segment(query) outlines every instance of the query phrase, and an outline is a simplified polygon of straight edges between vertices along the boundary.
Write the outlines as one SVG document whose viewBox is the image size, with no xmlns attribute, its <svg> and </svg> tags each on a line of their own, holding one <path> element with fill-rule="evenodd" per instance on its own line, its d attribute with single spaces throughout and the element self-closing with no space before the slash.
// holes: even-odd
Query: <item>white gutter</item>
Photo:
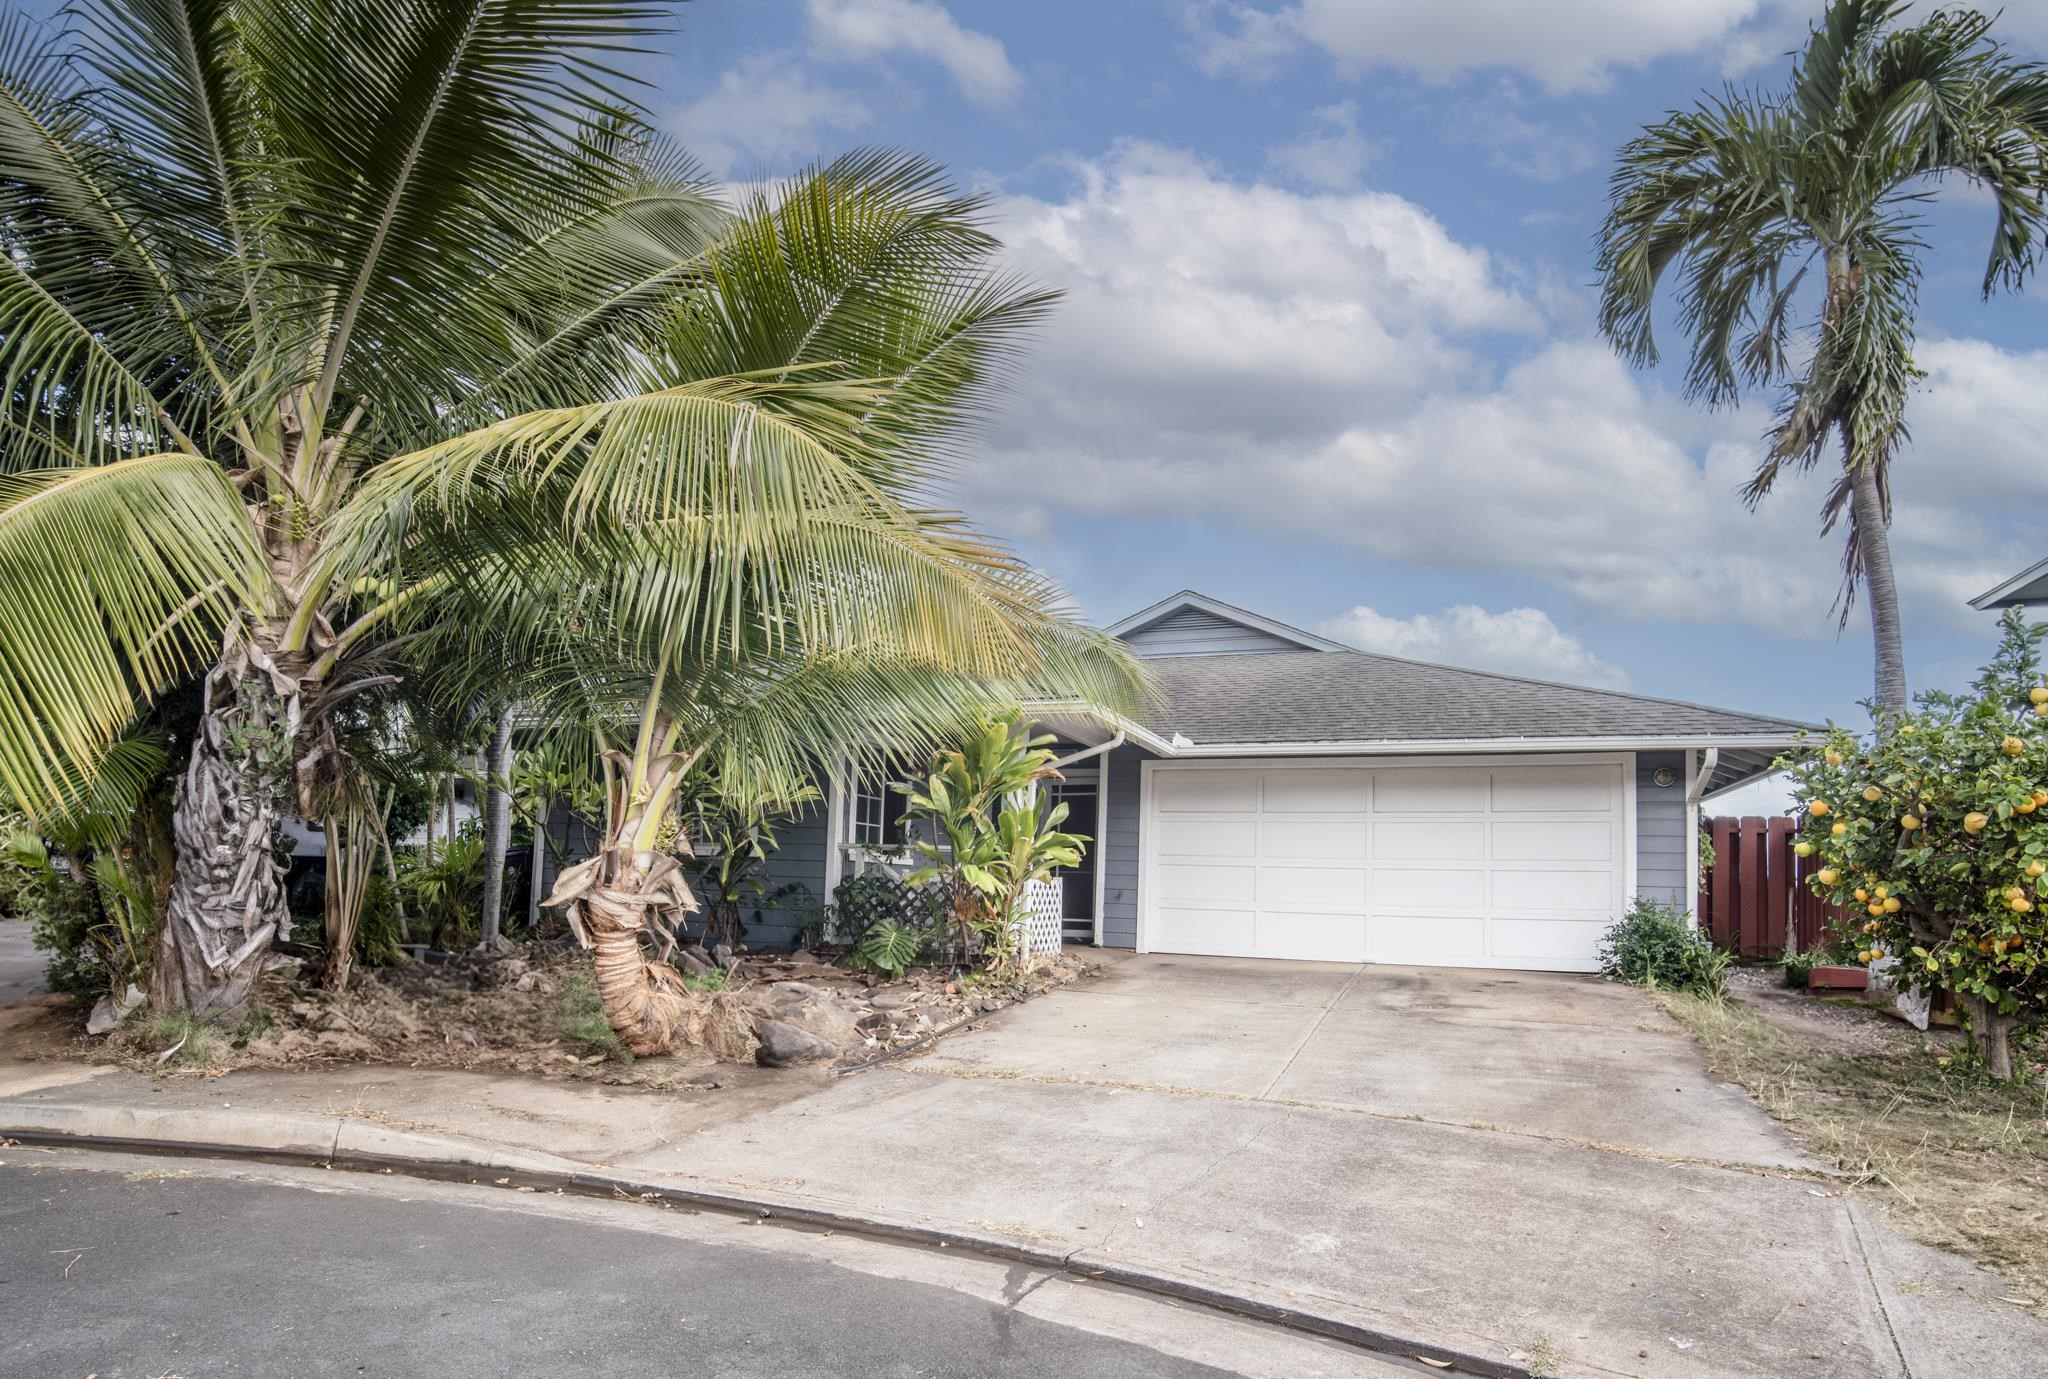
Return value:
<svg viewBox="0 0 2048 1379">
<path fill-rule="evenodd" d="M 1719 747 L 1707 747 L 1701 760 L 1688 793 L 1687 804 L 1691 807 L 1698 807 L 1706 787 L 1717 769 L 1720 752 Z"/>
<path fill-rule="evenodd" d="M 1534 753 L 1555 752 L 1687 750 L 1704 746 L 1700 736 L 1659 738 L 1596 738 L 1592 737 L 1384 740 L 1295 743 L 1213 743 L 1169 744 L 1163 755 L 1181 758 L 1273 756 L 1338 756 Z M 1778 749 L 1796 745 L 1796 739 L 1784 735 L 1717 736 L 1715 749 Z"/>
<path fill-rule="evenodd" d="M 1113 738 L 1099 745 L 1085 749 L 1069 756 L 1055 760 L 1052 764 L 1056 769 L 1063 769 L 1077 763 L 1106 753 L 1125 743 L 1127 735 L 1125 730 L 1119 729 Z"/>
</svg>

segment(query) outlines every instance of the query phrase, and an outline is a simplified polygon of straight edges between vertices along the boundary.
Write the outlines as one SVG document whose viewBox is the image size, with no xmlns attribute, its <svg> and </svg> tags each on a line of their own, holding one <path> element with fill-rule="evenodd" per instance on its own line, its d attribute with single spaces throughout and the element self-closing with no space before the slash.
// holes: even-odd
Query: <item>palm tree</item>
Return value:
<svg viewBox="0 0 2048 1379">
<path fill-rule="evenodd" d="M 1625 357 L 1642 366 L 1658 360 L 1651 318 L 1660 285 L 1676 265 L 1678 318 L 1691 338 L 1687 393 L 1713 406 L 1734 403 L 1745 387 L 1779 391 L 1779 412 L 1745 499 L 1756 505 L 1785 471 L 1807 472 L 1838 447 L 1841 469 L 1822 509 L 1822 534 L 1847 523 L 1840 611 L 1845 622 L 1860 584 L 1867 593 L 1876 651 L 1875 706 L 1881 720 L 1908 707 L 1898 599 L 1889 546 L 1890 462 L 1905 438 L 1904 408 L 1913 381 L 1915 310 L 1922 271 L 1919 211 L 1947 178 L 1963 179 L 1990 192 L 1996 223 L 1982 291 L 2021 288 L 2048 223 L 2048 79 L 2038 67 L 2013 61 L 1990 35 L 1993 20 L 1969 10 L 1939 11 L 1916 25 L 1897 25 L 1905 0 L 1836 0 L 1816 27 L 1782 95 L 1733 91 L 1647 128 L 1621 150 L 1600 240 L 1601 329 Z M 1809 327 L 1798 326 L 1809 274 L 1818 266 L 1820 301 Z"/>
<path fill-rule="evenodd" d="M 9 386 L 0 426 L 0 796 L 33 813 L 60 812 L 87 788 L 108 745 L 144 702 L 198 673 L 206 709 L 176 795 L 177 876 L 160 931 L 156 999 L 204 1010 L 241 1004 L 285 915 L 267 845 L 282 797 L 318 818 L 340 766 L 324 725 L 333 700 L 382 681 L 389 631 L 432 587 L 339 571 L 337 518 L 366 477 L 392 458 L 539 405 L 617 393 L 650 321 L 665 317 L 724 218 L 710 196 L 642 126 L 613 64 L 662 17 L 663 7 L 626 0 L 456 0 L 442 5 L 308 0 L 82 0 L 54 30 L 16 15 L 0 23 L 0 359 Z"/>
<path fill-rule="evenodd" d="M 337 524 L 352 534 L 343 571 L 400 572 L 409 585 L 431 584 L 461 613 L 421 628 L 409 651 L 449 699 L 507 693 L 540 734 L 603 735 L 604 826 L 596 855 L 560 875 L 552 897 L 596 954 L 597 988 L 615 1031 L 637 1053 L 661 1052 L 687 1031 L 691 1008 L 665 958 L 680 917 L 696 907 L 677 857 L 689 849 L 677 793 L 700 768 L 730 779 L 805 781 L 842 759 L 882 760 L 893 750 L 928 747 L 997 705 L 1053 694 L 1128 708 L 1145 692 L 1143 672 L 1112 640 L 1062 615 L 1048 583 L 950 514 L 924 505 L 1001 377 L 1013 347 L 1051 300 L 994 273 L 979 200 L 954 194 L 928 164 L 880 153 L 852 157 L 751 197 L 701 259 L 701 288 L 680 302 L 642 366 L 643 393 L 518 416 L 379 467 Z"/>
</svg>

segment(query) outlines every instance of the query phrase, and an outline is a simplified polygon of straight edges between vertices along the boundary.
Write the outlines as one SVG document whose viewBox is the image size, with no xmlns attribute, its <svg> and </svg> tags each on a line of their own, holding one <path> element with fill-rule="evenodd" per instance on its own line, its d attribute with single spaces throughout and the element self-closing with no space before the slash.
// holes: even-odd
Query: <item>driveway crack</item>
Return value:
<svg viewBox="0 0 2048 1379">
<path fill-rule="evenodd" d="M 1365 974 L 1367 966 L 1361 964 L 1331 1000 L 1327 1002 L 1290 1052 L 1280 1069 L 1258 1094 L 1260 1099 L 1268 1098 L 1290 1070 L 1300 1055 L 1314 1037 L 1335 1007 L 1345 998 Z"/>
</svg>

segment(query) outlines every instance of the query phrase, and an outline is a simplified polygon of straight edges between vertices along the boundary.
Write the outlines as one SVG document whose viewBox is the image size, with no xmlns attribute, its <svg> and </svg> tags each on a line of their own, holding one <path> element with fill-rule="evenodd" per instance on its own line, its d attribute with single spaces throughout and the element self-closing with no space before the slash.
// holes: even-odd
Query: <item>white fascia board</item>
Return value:
<svg viewBox="0 0 2048 1379">
<path fill-rule="evenodd" d="M 1726 748 L 1780 749 L 1796 745 L 1797 738 L 1785 735 L 1693 736 L 1652 738 L 1512 738 L 1290 743 L 1201 743 L 1175 748 L 1169 744 L 1164 754 L 1179 759 L 1213 757 L 1427 755 L 1490 753 L 1518 753 L 1681 750 L 1711 746 Z"/>
</svg>

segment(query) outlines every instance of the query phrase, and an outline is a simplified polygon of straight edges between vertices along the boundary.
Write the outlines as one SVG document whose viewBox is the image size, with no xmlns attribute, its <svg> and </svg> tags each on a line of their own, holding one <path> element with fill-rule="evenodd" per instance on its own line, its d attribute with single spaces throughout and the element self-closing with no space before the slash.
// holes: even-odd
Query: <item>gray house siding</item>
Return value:
<svg viewBox="0 0 2048 1379">
<path fill-rule="evenodd" d="M 1102 940 L 1104 947 L 1135 948 L 1138 914 L 1140 766 L 1150 754 L 1134 746 L 1124 746 L 1108 754 L 1102 787 L 1107 790 L 1107 825 L 1097 862 L 1102 871 Z"/>
<path fill-rule="evenodd" d="M 778 845 L 769 855 L 763 870 L 764 886 L 771 893 L 792 882 L 804 886 L 803 892 L 794 892 L 772 905 L 761 907 L 761 920 L 756 922 L 751 908 L 744 912 L 745 942 L 752 948 L 787 947 L 795 942 L 798 932 L 822 902 L 826 864 L 826 810 L 821 800 L 808 806 L 794 819 L 777 830 Z M 552 891 L 559 870 L 590 857 L 598 845 L 598 829 L 558 802 L 549 815 L 548 832 L 553 843 L 542 862 L 542 898 Z"/>
<path fill-rule="evenodd" d="M 1684 753 L 1674 752 L 1638 753 L 1636 761 L 1636 891 L 1639 896 L 1652 898 L 1684 908 L 1688 904 L 1685 778 Z M 1659 767 L 1671 767 L 1677 774 L 1677 784 L 1660 788 L 1652 778 Z"/>
<path fill-rule="evenodd" d="M 1124 639 L 1141 657 L 1161 657 L 1303 650 L 1298 644 L 1267 632 L 1223 619 L 1201 609 L 1185 608 L 1148 626 L 1127 634 Z"/>
</svg>

